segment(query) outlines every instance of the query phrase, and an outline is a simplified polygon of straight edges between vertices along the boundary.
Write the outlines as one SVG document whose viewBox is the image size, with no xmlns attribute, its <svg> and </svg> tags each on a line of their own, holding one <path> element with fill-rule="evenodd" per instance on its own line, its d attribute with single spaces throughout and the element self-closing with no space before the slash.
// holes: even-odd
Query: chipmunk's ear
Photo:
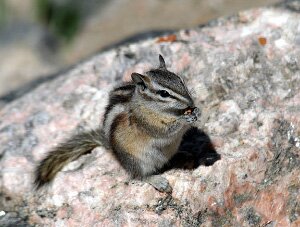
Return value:
<svg viewBox="0 0 300 227">
<path fill-rule="evenodd" d="M 133 73 L 132 72 L 131 77 L 134 83 L 143 87 L 144 88 L 145 88 L 150 84 L 150 80 L 148 76 L 137 73 Z"/>
<path fill-rule="evenodd" d="M 164 57 L 163 59 L 162 55 L 159 55 L 159 61 L 160 63 L 159 68 L 162 69 L 166 69 L 164 70 L 168 69 L 166 67 Z"/>
</svg>

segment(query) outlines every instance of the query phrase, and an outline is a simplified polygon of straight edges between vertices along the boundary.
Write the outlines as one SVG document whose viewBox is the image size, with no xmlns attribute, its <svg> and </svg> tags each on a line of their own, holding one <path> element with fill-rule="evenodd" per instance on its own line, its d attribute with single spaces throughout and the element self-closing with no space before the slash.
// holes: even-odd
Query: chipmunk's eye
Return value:
<svg viewBox="0 0 300 227">
<path fill-rule="evenodd" d="M 141 82 L 137 84 L 142 88 L 143 92 L 146 88 L 146 86 L 144 82 Z"/>
<path fill-rule="evenodd" d="M 164 98 L 169 97 L 170 97 L 170 94 L 165 90 L 161 90 L 157 91 L 157 93 L 158 94 L 162 97 Z"/>
</svg>

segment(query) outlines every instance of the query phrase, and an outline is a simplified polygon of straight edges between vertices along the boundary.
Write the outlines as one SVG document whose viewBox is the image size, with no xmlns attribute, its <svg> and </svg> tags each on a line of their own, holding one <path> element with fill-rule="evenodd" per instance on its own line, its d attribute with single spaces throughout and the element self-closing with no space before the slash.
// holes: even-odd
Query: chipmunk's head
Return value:
<svg viewBox="0 0 300 227">
<path fill-rule="evenodd" d="M 156 69 L 153 69 L 147 72 L 143 75 L 134 72 L 131 76 L 133 81 L 136 85 L 136 88 L 134 98 L 136 102 L 141 103 L 147 107 L 153 110 L 161 113 L 179 117 L 183 115 L 188 108 L 194 108 L 194 102 L 183 80 L 177 75 L 167 70 L 163 57 L 159 55 L 160 66 Z"/>
</svg>

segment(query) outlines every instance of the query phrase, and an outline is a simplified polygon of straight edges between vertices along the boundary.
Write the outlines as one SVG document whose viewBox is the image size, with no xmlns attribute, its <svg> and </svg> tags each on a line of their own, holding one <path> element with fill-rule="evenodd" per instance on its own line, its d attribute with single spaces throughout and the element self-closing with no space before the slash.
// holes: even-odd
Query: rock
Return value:
<svg viewBox="0 0 300 227">
<path fill-rule="evenodd" d="M 22 97 L 4 106 L 0 111 L 0 185 L 0 225 L 81 226 L 149 225 L 166 226 L 300 226 L 300 66 L 299 26 L 300 14 L 289 0 L 289 5 L 282 4 L 275 7 L 250 10 L 228 18 L 221 18 L 201 27 L 177 32 L 175 42 L 158 42 L 154 39 L 103 52 L 49 82 L 45 83 Z M 185 137 L 183 147 L 191 150 L 199 156 L 194 160 L 198 167 L 192 170 L 172 169 L 164 173 L 174 189 L 171 195 L 158 192 L 147 184 L 128 180 L 125 172 L 108 151 L 101 147 L 73 162 L 60 173 L 49 187 L 39 191 L 34 191 L 32 183 L 34 167 L 51 148 L 75 131 L 97 127 L 101 122 L 109 91 L 116 83 L 126 79 L 131 71 L 136 70 L 141 73 L 150 66 L 158 65 L 158 53 L 164 55 L 168 68 L 182 75 L 193 92 L 197 103 L 203 110 L 203 118 L 197 125 L 203 132 L 196 129 Z"/>
</svg>

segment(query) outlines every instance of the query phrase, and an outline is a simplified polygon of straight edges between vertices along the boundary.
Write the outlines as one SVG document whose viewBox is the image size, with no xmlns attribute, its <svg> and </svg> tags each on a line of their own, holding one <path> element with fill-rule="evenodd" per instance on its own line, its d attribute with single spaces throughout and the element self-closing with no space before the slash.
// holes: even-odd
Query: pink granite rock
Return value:
<svg viewBox="0 0 300 227">
<path fill-rule="evenodd" d="M 289 1 L 276 7 L 250 10 L 228 18 L 215 20 L 205 26 L 176 32 L 176 42 L 158 42 L 154 39 L 101 53 L 63 74 L 57 78 L 40 86 L 22 97 L 4 106 L 0 111 L 0 225 L 75 226 L 293 226 L 300 226 L 300 45 L 300 8 L 296 1 Z M 128 79 L 131 71 L 142 72 L 152 66 L 158 65 L 158 53 L 163 55 L 169 68 L 184 77 L 203 113 L 201 121 L 196 124 L 203 132 L 193 132 L 185 137 L 185 148 L 191 150 L 195 158 L 194 163 L 198 167 L 191 170 L 173 168 L 164 173 L 174 189 L 171 195 L 158 192 L 146 183 L 128 181 L 126 173 L 107 150 L 101 147 L 71 163 L 60 173 L 49 187 L 37 192 L 33 190 L 32 180 L 35 166 L 50 149 L 75 131 L 97 127 L 101 122 L 109 91 L 116 83 Z"/>
</svg>

